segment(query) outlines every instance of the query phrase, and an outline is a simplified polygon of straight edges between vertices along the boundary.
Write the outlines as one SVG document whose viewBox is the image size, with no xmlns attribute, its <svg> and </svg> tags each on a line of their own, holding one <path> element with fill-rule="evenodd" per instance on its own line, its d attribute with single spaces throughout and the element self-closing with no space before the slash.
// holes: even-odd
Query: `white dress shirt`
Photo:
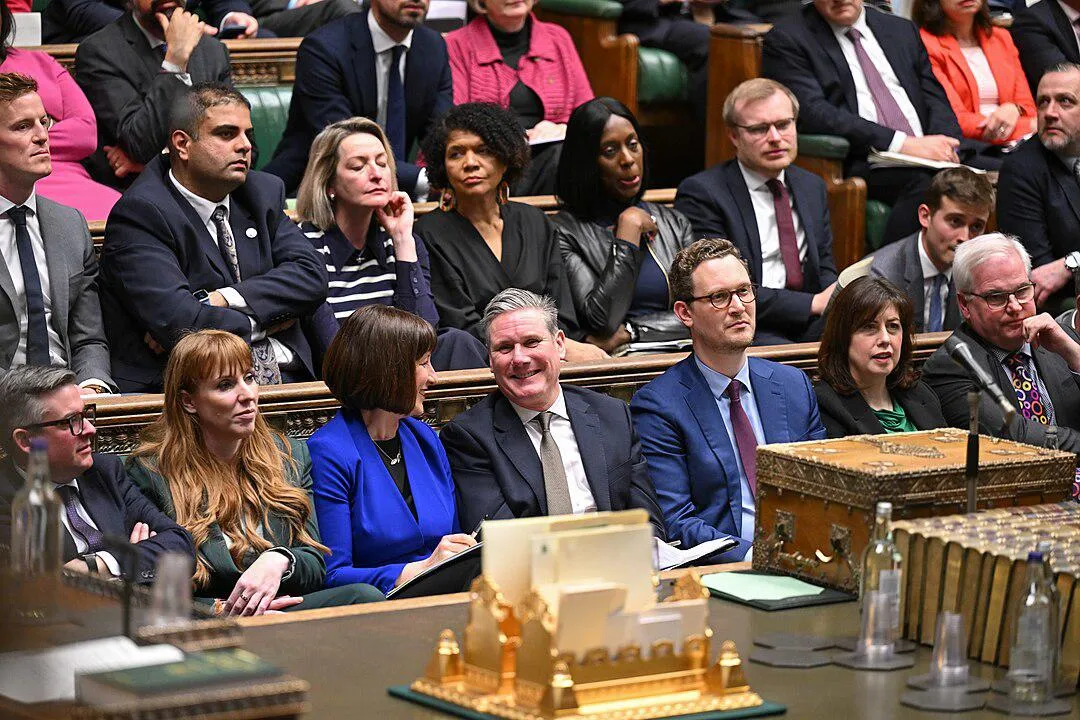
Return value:
<svg viewBox="0 0 1080 720">
<path fill-rule="evenodd" d="M 171 62 L 163 60 L 161 66 L 163 71 L 174 75 L 187 86 L 192 86 L 192 82 L 190 74 Z M 136 19 L 134 23 L 147 40 L 151 49 L 155 49 L 165 44 L 164 40 L 151 34 L 142 26 L 140 22 Z"/>
<path fill-rule="evenodd" d="M 558 447 L 565 471 L 573 513 L 578 514 L 597 511 L 596 503 L 586 475 L 580 452 L 567 410 L 564 396 L 560 385 L 558 397 L 548 409 L 553 415 L 549 427 L 552 438 Z M 542 438 L 542 432 L 537 423 L 532 422 L 540 412 L 520 407 L 511 402 L 511 405 L 524 425 L 527 434 L 539 458 Z"/>
<path fill-rule="evenodd" d="M 845 34 L 853 27 L 861 33 L 861 43 L 868 56 L 879 71 L 886 86 L 897 103 L 902 113 L 907 120 L 915 136 L 923 136 L 923 129 L 917 113 L 905 89 L 900 83 L 884 52 L 866 21 L 866 13 L 865 8 L 852 26 L 841 26 L 830 24 L 846 60 L 856 88 L 858 111 L 861 118 L 878 123 L 877 110 L 864 73 L 856 55 L 854 44 Z M 895 152 L 899 152 L 908 135 L 897 130 L 887 150 Z"/>
<path fill-rule="evenodd" d="M 779 232 L 776 217 L 773 195 L 767 184 L 769 179 L 763 175 L 746 167 L 739 161 L 739 167 L 750 194 L 755 215 L 760 242 L 762 263 L 762 272 L 761 285 L 768 288 L 783 289 L 786 285 L 787 274 L 780 248 Z M 807 249 L 805 232 L 793 204 L 793 200 L 789 186 L 788 191 L 788 202 L 791 207 L 800 263 L 805 261 Z M 785 184 L 785 171 L 781 171 L 777 179 Z"/>
<path fill-rule="evenodd" d="M 923 291 L 924 295 L 923 314 L 923 327 L 928 329 L 930 321 L 930 310 L 932 298 L 934 280 L 938 274 L 943 274 L 946 279 L 941 288 L 941 306 L 943 314 L 943 321 L 948 309 L 947 303 L 952 272 L 951 266 L 943 273 L 939 271 L 927 254 L 924 244 L 924 238 L 925 230 L 919 233 L 919 239 L 917 244 L 919 257 L 923 278 Z"/>
<path fill-rule="evenodd" d="M 208 231 L 209 235 L 220 249 L 218 234 L 213 218 L 214 211 L 220 206 L 225 210 L 225 222 L 229 224 L 231 196 L 227 195 L 222 201 L 216 203 L 196 195 L 179 182 L 170 169 L 169 179 L 180 194 L 189 202 Z M 252 310 L 240 293 L 234 287 L 222 287 L 215 290 L 224 297 L 230 308 L 248 315 L 252 330 L 251 341 L 257 341 L 267 337 L 265 329 L 260 326 L 252 315 Z M 286 365 L 294 359 L 292 351 L 286 346 L 274 338 L 269 337 L 278 365 Z M 233 237 L 236 243 L 244 242 L 247 238 Z"/>
</svg>

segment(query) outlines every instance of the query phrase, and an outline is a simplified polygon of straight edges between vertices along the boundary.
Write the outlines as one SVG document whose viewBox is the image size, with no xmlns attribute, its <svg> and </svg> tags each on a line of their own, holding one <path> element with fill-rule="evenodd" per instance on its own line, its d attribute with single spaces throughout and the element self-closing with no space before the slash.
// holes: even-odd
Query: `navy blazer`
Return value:
<svg viewBox="0 0 1080 720">
<path fill-rule="evenodd" d="M 417 513 L 414 517 L 388 471 L 362 419 L 349 411 L 341 410 L 308 440 L 312 463 L 315 505 L 323 542 L 332 551 L 327 560 L 326 585 L 332 587 L 361 582 L 373 585 L 385 593 L 390 591 L 407 563 L 425 559 L 434 551 L 443 536 L 459 532 L 453 483 L 446 455 L 434 431 L 421 420 L 405 417 L 398 426 L 404 462 Z"/>
<path fill-rule="evenodd" d="M 1062 160 L 1044 147 L 1037 136 L 1033 136 L 1006 157 L 999 174 L 996 212 L 1000 231 L 1016 236 L 1029 252 L 1033 266 L 1037 267 L 1052 261 L 1080 248 L 1080 182 Z"/>
<path fill-rule="evenodd" d="M 679 186 L 674 207 L 689 219 L 697 238 L 725 237 L 734 243 L 748 264 L 752 281 L 758 285 L 757 320 L 759 329 L 799 341 L 812 321 L 810 310 L 813 296 L 838 279 L 832 249 L 833 242 L 826 187 L 819 176 L 791 165 L 785 170 L 785 181 L 806 237 L 806 257 L 803 263 L 804 291 L 797 291 L 762 287 L 762 252 L 756 217 L 750 194 L 737 160 L 730 160 L 687 178 Z"/>
<path fill-rule="evenodd" d="M 924 278 L 918 247 L 920 233 L 915 233 L 882 248 L 874 254 L 869 271 L 872 276 L 886 278 L 906 294 L 911 302 L 913 314 L 914 331 L 918 333 L 924 332 L 925 298 Z M 961 318 L 956 295 L 955 283 L 949 285 L 949 292 L 947 296 L 943 329 L 954 330 L 961 324 Z"/>
<path fill-rule="evenodd" d="M 761 75 L 782 83 L 796 95 L 800 104 L 798 123 L 800 133 L 841 135 L 852 143 L 848 163 L 864 160 L 871 149 L 886 150 L 895 134 L 894 130 L 859 117 L 855 83 L 833 29 L 810 3 L 797 14 L 778 21 L 764 38 Z M 962 132 L 944 90 L 934 75 L 929 58 L 916 26 L 910 20 L 884 13 L 866 4 L 864 11 L 867 23 L 877 39 L 899 81 L 914 106 L 925 135 L 945 135 L 962 140 Z"/>
<path fill-rule="evenodd" d="M 814 386 L 818 401 L 820 415 L 830 438 L 842 438 L 850 435 L 867 434 L 885 434 L 886 430 L 865 399 L 858 391 L 843 396 L 826 382 L 819 380 Z M 896 388 L 889 391 L 895 403 L 903 409 L 909 421 L 919 430 L 930 430 L 947 426 L 938 398 L 926 383 L 918 381 L 907 390 Z"/>
<path fill-rule="evenodd" d="M 728 537 L 738 541 L 738 546 L 718 557 L 721 562 L 742 561 L 752 544 L 741 538 L 742 518 L 741 477 L 737 470 L 736 452 L 728 436 L 715 397 L 692 354 L 640 389 L 630 402 L 635 426 L 640 434 L 651 477 L 666 521 L 668 536 L 688 548 L 715 538 Z M 808 377 L 800 369 L 753 357 L 748 359 L 752 387 L 768 444 L 823 439 L 827 433 L 820 419 L 816 397 Z"/>
<path fill-rule="evenodd" d="M 1070 21 L 1056 0 L 1039 0 L 1030 6 L 1024 1 L 1016 2 L 1013 9 L 1014 18 L 1010 30 L 1033 95 L 1036 91 L 1040 78 L 1048 67 L 1065 62 L 1080 63 L 1080 47 Z"/>
<path fill-rule="evenodd" d="M 295 83 L 286 128 L 273 158 L 264 169 L 282 178 L 289 193 L 295 192 L 305 170 L 311 145 L 316 135 L 329 124 L 355 116 L 377 118 L 377 88 L 375 54 L 367 19 L 369 10 L 365 10 L 327 24 L 304 39 L 297 54 Z M 406 100 L 406 151 L 427 134 L 435 119 L 453 105 L 451 74 L 445 41 L 440 34 L 424 26 L 414 28 L 410 48 L 406 54 L 404 85 Z M 396 158 L 398 181 L 403 190 L 413 194 L 420 169 L 405 158 Z"/>
<path fill-rule="evenodd" d="M 328 281 L 324 263 L 298 228 L 284 213 L 284 191 L 279 178 L 251 170 L 245 183 L 231 193 L 229 219 L 236 245 L 242 280 L 236 284 L 216 242 L 191 206 L 168 179 L 169 160 L 161 155 L 149 163 L 143 173 L 114 206 L 107 225 L 101 263 L 101 302 L 115 380 L 123 392 L 160 392 L 162 375 L 167 355 L 154 355 L 143 339 L 147 332 L 168 351 L 187 330 L 212 328 L 229 331 L 250 342 L 252 326 L 248 315 L 235 309 L 209 306 L 192 297 L 195 291 L 233 287 L 246 301 L 256 322 L 264 329 L 314 312 L 326 298 Z M 273 336 L 292 350 L 314 378 L 312 352 L 298 322 Z"/>
<path fill-rule="evenodd" d="M 442 428 L 441 435 L 457 487 L 459 513 L 463 529 L 470 532 L 486 519 L 544 516 L 548 511 L 541 461 L 518 415 L 503 394 L 497 390 Z M 564 384 L 562 389 L 587 479 L 599 512 L 640 508 L 647 510 L 657 537 L 665 538 L 663 519 L 641 450 L 641 445 L 630 420 L 629 410 L 623 401 L 582 388 Z"/>
<path fill-rule="evenodd" d="M 151 583 L 155 578 L 155 566 L 158 555 L 164 552 L 178 552 L 194 559 L 194 544 L 189 534 L 156 508 L 127 477 L 119 459 L 111 455 L 93 453 L 93 466 L 77 478 L 81 502 L 94 523 L 104 535 L 128 540 L 136 523 L 145 522 L 156 535 L 134 545 L 137 550 L 137 563 L 133 579 L 137 583 Z M 9 457 L 0 464 L 0 548 L 10 548 L 11 540 L 12 501 L 25 482 Z M 70 533 L 65 531 L 63 535 L 63 560 L 67 562 L 77 557 L 77 549 Z M 126 559 L 118 552 L 111 552 L 125 570 Z"/>
</svg>

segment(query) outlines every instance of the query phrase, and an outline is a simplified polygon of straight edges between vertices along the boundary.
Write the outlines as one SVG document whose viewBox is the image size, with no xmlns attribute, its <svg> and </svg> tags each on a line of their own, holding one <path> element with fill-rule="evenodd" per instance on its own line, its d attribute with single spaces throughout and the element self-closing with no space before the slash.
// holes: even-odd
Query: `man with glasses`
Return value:
<svg viewBox="0 0 1080 720">
<path fill-rule="evenodd" d="M 813 341 L 821 338 L 822 316 L 835 287 L 837 275 L 832 253 L 833 243 L 825 183 L 818 176 L 792 165 L 797 155 L 796 121 L 800 105 L 791 92 L 778 82 L 759 78 L 740 83 L 725 100 L 723 114 L 729 137 L 736 150 L 736 158 L 692 176 L 680 184 L 674 207 L 688 218 L 697 237 L 726 237 L 748 261 L 752 279 L 758 286 L 757 306 L 759 327 L 754 343 L 760 345 Z"/>
<path fill-rule="evenodd" d="M 634 396 L 630 406 L 670 538 L 690 547 L 712 539 L 726 537 L 737 540 L 739 545 L 718 558 L 723 562 L 748 559 L 755 530 L 756 467 L 755 454 L 758 445 L 826 438 L 826 431 L 820 419 L 816 397 L 807 376 L 799 369 L 758 358 L 746 357 L 756 329 L 756 291 L 742 257 L 730 241 L 704 238 L 677 253 L 669 274 L 676 316 L 690 329 L 694 353 L 639 390 Z"/>
<path fill-rule="evenodd" d="M 162 552 L 171 551 L 193 556 L 194 548 L 190 535 L 155 508 L 125 476 L 122 464 L 116 457 L 91 452 L 94 435 L 94 405 L 85 405 L 73 373 L 65 368 L 24 366 L 0 375 L 0 446 L 7 456 L 0 464 L 0 555 L 6 555 L 11 543 L 11 505 L 14 495 L 26 483 L 26 467 L 32 438 L 40 437 L 46 440 L 50 474 L 63 505 L 61 520 L 65 528 L 63 552 L 66 568 L 113 578 L 130 572 L 135 583 L 153 582 L 156 558 Z M 115 537 L 136 544 L 137 565 L 128 569 L 122 555 L 116 552 Z"/>
<path fill-rule="evenodd" d="M 1080 347 L 1049 314 L 1035 314 L 1036 285 L 1031 281 L 1031 259 L 1017 239 L 995 232 L 969 240 L 957 248 L 952 269 L 963 323 L 953 335 L 968 344 L 975 360 L 1015 403 L 1018 415 L 1006 426 L 1000 407 L 983 393 L 979 414 L 980 432 L 1036 445 L 1080 452 Z M 946 420 L 953 426 L 967 428 L 969 421 L 967 393 L 975 387 L 967 372 L 952 360 L 942 347 L 925 364 L 923 377 L 939 397 Z"/>
</svg>

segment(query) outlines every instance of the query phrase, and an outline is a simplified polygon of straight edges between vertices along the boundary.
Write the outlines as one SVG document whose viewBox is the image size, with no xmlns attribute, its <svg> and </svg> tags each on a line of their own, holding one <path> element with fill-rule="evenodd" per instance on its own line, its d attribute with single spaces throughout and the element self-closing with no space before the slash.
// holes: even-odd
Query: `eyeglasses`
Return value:
<svg viewBox="0 0 1080 720">
<path fill-rule="evenodd" d="M 1007 306 L 1011 298 L 1015 298 L 1019 304 L 1023 304 L 1032 300 L 1035 294 L 1035 285 L 1029 282 L 1018 287 L 1012 291 L 993 292 L 984 294 L 968 293 L 973 296 L 981 298 L 987 305 L 990 309 L 1001 309 Z"/>
<path fill-rule="evenodd" d="M 743 304 L 748 304 L 754 302 L 756 298 L 756 288 L 752 285 L 745 285 L 732 291 L 722 290 L 706 295 L 690 297 L 689 301 L 708 300 L 713 307 L 719 310 L 726 309 L 730 304 L 733 297 L 737 296 Z"/>
<path fill-rule="evenodd" d="M 83 411 L 72 414 L 60 419 L 51 421 L 28 425 L 23 429 L 30 430 L 41 429 L 49 427 L 61 427 L 66 425 L 73 436 L 81 436 L 85 429 L 85 422 L 94 423 L 96 416 L 96 405 L 88 405 L 84 407 Z"/>
<path fill-rule="evenodd" d="M 752 139 L 759 140 L 764 138 L 769 132 L 771 128 L 775 128 L 778 133 L 783 134 L 793 129 L 795 122 L 795 118 L 791 117 L 768 123 L 762 123 L 748 126 L 746 125 L 735 124 L 735 126 L 745 131 Z"/>
</svg>

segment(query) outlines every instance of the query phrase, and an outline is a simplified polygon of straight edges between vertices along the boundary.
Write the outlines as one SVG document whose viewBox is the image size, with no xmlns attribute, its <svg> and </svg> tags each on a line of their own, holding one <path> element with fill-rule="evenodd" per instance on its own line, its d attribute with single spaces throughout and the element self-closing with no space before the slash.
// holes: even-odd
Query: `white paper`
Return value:
<svg viewBox="0 0 1080 720">
<path fill-rule="evenodd" d="M 689 564 L 696 560 L 721 550 L 725 550 L 735 546 L 737 542 L 730 538 L 718 538 L 710 540 L 688 549 L 679 549 L 654 537 L 654 553 L 655 567 L 659 570 L 666 570 Z"/>
<path fill-rule="evenodd" d="M 873 167 L 918 167 L 938 170 L 957 167 L 966 167 L 976 173 L 985 174 L 985 170 L 964 165 L 960 163 L 943 161 L 936 161 L 897 152 L 872 150 L 868 157 L 869 164 Z"/>
</svg>

